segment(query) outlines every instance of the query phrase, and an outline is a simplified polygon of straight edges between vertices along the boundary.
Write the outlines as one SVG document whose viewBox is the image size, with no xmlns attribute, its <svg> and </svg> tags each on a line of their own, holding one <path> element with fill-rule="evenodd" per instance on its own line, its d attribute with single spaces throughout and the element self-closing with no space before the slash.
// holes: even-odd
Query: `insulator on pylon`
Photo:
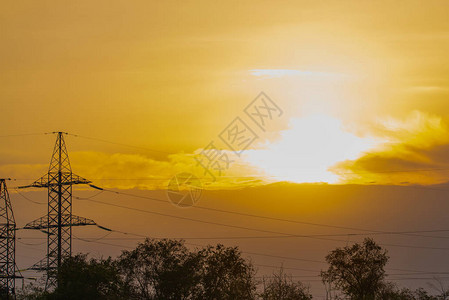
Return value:
<svg viewBox="0 0 449 300">
<path fill-rule="evenodd" d="M 24 228 L 41 230 L 47 234 L 47 254 L 46 258 L 32 266 L 34 270 L 46 271 L 47 280 L 46 285 L 46 290 L 58 287 L 57 274 L 63 260 L 67 257 L 71 256 L 72 242 L 72 226 L 98 225 L 92 220 L 72 215 L 72 185 L 79 184 L 90 184 L 90 181 L 72 173 L 67 148 L 63 136 L 64 132 L 56 132 L 57 138 L 53 152 L 49 168 L 48 173 L 29 185 L 20 188 L 30 187 L 48 188 L 48 210 L 47 215 L 27 224 Z"/>
</svg>

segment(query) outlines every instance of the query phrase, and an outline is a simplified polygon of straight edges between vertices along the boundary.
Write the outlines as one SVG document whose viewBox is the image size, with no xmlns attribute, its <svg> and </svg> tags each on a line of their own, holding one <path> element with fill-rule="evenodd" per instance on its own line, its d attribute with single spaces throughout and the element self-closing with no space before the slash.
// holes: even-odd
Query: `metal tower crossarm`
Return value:
<svg viewBox="0 0 449 300">
<path fill-rule="evenodd" d="M 34 229 L 39 230 L 53 228 L 58 226 L 56 225 L 50 225 L 49 216 L 44 216 L 27 224 L 22 228 L 25 229 Z M 80 226 L 93 225 L 97 225 L 93 220 L 86 218 L 73 215 L 71 217 L 71 223 L 67 223 L 60 225 L 64 227 L 73 226 Z M 70 217 L 71 216 L 66 215 L 62 217 L 65 219 Z"/>
<path fill-rule="evenodd" d="M 0 299 L 14 299 L 15 291 L 15 279 L 23 277 L 15 274 L 17 269 L 15 261 L 15 243 L 16 225 L 13 212 L 12 207 L 6 185 L 5 179 L 0 179 Z"/>
<path fill-rule="evenodd" d="M 68 153 L 63 135 L 68 133 L 60 132 L 55 132 L 57 137 L 49 168 L 48 173 L 29 185 L 20 188 L 32 187 L 41 188 L 47 188 L 48 192 L 48 210 L 47 215 L 27 224 L 24 228 L 40 230 L 47 234 L 47 251 L 46 264 L 42 261 L 32 267 L 35 269 L 47 271 L 47 280 L 46 289 L 57 286 L 57 273 L 61 265 L 64 258 L 71 256 L 72 231 L 72 227 L 76 226 L 97 225 L 94 221 L 89 219 L 72 215 L 72 186 L 76 184 L 88 184 L 92 182 L 72 173 Z"/>
<path fill-rule="evenodd" d="M 20 189 L 34 187 L 39 188 L 50 187 L 54 186 L 52 187 L 58 186 L 58 182 L 54 182 L 59 178 L 56 178 L 56 176 L 59 176 L 59 172 L 58 174 L 50 174 L 42 176 L 42 177 L 31 184 L 30 185 L 22 186 L 17 187 Z M 61 185 L 65 185 L 82 184 L 88 184 L 92 182 L 72 173 L 61 173 L 62 179 Z"/>
</svg>

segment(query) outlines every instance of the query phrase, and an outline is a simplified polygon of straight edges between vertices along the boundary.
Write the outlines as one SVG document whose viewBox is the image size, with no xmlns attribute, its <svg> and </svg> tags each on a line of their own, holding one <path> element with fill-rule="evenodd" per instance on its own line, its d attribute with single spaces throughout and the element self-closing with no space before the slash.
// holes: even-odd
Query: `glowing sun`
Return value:
<svg viewBox="0 0 449 300">
<path fill-rule="evenodd" d="M 329 183 L 336 183 L 339 177 L 328 169 L 340 161 L 355 159 L 360 156 L 363 152 L 375 146 L 377 142 L 371 138 L 360 137 L 352 133 L 345 130 L 340 120 L 334 118 L 330 116 L 320 114 L 296 118 L 291 120 L 289 129 L 281 132 L 281 139 L 277 142 L 265 145 L 264 149 L 250 150 L 245 152 L 245 160 L 252 165 L 262 169 L 269 178 L 273 178 L 277 181 L 288 181 L 302 183 L 324 182 Z"/>
</svg>

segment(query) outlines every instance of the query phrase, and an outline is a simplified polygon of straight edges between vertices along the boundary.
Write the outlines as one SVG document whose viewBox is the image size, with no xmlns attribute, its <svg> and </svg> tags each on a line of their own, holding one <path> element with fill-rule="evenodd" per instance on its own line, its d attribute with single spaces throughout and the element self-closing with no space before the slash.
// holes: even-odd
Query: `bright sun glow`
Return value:
<svg viewBox="0 0 449 300">
<path fill-rule="evenodd" d="M 266 175 L 278 180 L 288 181 L 300 183 L 310 183 L 317 182 L 336 183 L 338 180 L 338 176 L 327 170 L 338 162 L 359 157 L 363 152 L 373 147 L 377 144 L 375 140 L 370 138 L 362 138 L 344 130 L 343 126 L 339 120 L 329 116 L 320 114 L 321 115 L 312 115 L 297 119 L 291 119 L 290 128 L 281 133 L 281 139 L 277 142 L 266 145 L 265 149 L 257 150 L 249 150 L 245 152 L 246 155 L 245 160 L 251 164 L 260 168 L 265 171 Z"/>
</svg>

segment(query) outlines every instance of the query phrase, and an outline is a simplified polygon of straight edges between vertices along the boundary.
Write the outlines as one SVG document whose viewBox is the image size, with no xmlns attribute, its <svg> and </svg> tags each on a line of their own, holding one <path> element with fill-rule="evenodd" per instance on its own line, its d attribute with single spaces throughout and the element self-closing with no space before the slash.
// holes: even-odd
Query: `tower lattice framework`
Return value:
<svg viewBox="0 0 449 300">
<path fill-rule="evenodd" d="M 15 244 L 16 226 L 13 212 L 5 179 L 0 179 L 0 299 L 15 299 L 15 278 L 21 278 L 21 276 L 16 276 L 15 249 Z"/>
<path fill-rule="evenodd" d="M 72 226 L 97 225 L 94 221 L 89 219 L 72 215 L 72 186 L 76 184 L 89 184 L 90 181 L 72 173 L 67 148 L 63 136 L 66 133 L 60 132 L 55 132 L 57 138 L 50 164 L 48 173 L 29 185 L 20 188 L 31 187 L 48 188 L 48 211 L 47 215 L 27 224 L 23 229 L 34 229 L 44 231 L 47 235 L 47 257 L 33 265 L 30 269 L 47 272 L 46 289 L 58 287 L 57 277 L 58 271 L 64 259 L 71 256 L 72 244 Z"/>
</svg>

